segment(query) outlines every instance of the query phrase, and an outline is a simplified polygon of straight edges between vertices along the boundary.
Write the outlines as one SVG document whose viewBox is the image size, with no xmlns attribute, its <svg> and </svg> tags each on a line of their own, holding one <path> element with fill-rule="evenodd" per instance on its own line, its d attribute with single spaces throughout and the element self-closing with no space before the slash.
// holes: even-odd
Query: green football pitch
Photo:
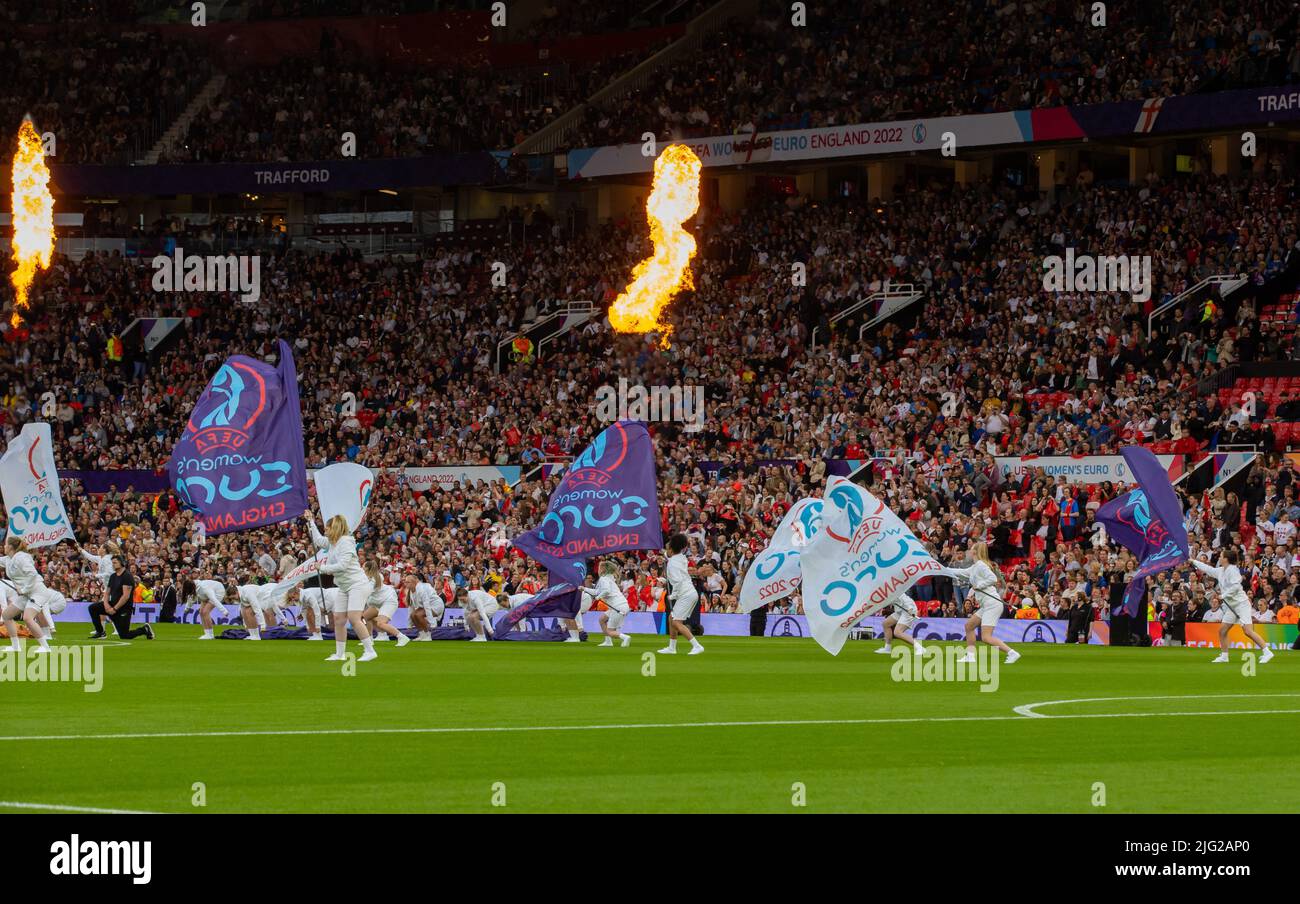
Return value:
<svg viewBox="0 0 1300 904">
<path fill-rule="evenodd" d="M 194 626 L 162 625 L 156 641 L 104 646 L 102 690 L 90 694 L 76 683 L 0 682 L 7 713 L 0 748 L 13 771 L 0 812 L 104 810 L 168 812 L 1218 812 L 1295 812 L 1300 806 L 1300 654 L 1285 650 L 1250 674 L 1237 650 L 1228 665 L 1210 664 L 1215 651 L 1024 645 L 1021 661 L 998 670 L 996 691 L 981 691 L 979 682 L 894 681 L 895 660 L 872 653 L 878 642 L 851 642 L 834 658 L 809 639 L 704 637 L 705 654 L 648 657 L 664 639 L 640 634 L 627 649 L 582 644 L 445 642 L 377 645 L 379 660 L 347 666 L 323 661 L 333 643 L 197 641 Z M 84 625 L 68 623 L 57 643 L 83 644 Z"/>
</svg>

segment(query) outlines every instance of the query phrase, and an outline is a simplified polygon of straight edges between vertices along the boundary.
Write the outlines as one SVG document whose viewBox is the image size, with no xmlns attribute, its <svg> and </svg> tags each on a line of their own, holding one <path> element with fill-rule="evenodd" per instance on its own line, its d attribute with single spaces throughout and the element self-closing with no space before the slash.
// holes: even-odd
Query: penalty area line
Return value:
<svg viewBox="0 0 1300 904">
<path fill-rule="evenodd" d="M 64 735 L 0 736 L 0 742 L 120 740 L 147 739 L 327 736 L 368 735 L 415 735 L 589 731 L 628 731 L 632 730 L 861 725 L 982 722 L 1114 718 L 1220 716 L 1294 714 L 1300 713 L 1300 709 L 1282 710 L 1239 710 L 1184 712 L 1138 712 L 1064 715 L 1052 716 L 1015 714 L 1011 715 L 845 719 L 772 720 L 536 726 L 477 726 L 410 728 L 291 729 L 178 732 L 150 732 Z M 1054 701 L 1060 703 L 1084 701 Z"/>
</svg>

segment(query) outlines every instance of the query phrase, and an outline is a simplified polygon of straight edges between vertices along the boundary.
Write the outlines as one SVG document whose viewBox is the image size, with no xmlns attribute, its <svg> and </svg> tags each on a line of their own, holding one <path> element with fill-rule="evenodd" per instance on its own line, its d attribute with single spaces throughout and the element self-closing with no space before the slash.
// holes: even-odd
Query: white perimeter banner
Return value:
<svg viewBox="0 0 1300 904">
<path fill-rule="evenodd" d="M 1026 470 L 1040 468 L 1052 479 L 1063 475 L 1069 483 L 1099 484 L 1103 482 L 1134 483 L 1135 479 L 1121 455 L 1108 456 L 1030 456 L 1026 457 L 1000 456 L 995 460 L 1003 474 L 1009 477 L 1018 477 Z M 1173 455 L 1158 455 L 1157 459 L 1168 474 L 1178 457 Z M 1178 476 L 1171 473 L 1171 478 Z"/>
<path fill-rule="evenodd" d="M 941 149 L 944 133 L 951 132 L 961 147 L 1016 144 L 1031 140 L 1030 119 L 1009 112 L 948 117 L 931 117 L 881 123 L 847 125 L 810 129 L 718 136 L 658 144 L 659 150 L 673 143 L 685 144 L 699 156 L 705 167 L 742 165 L 753 163 L 815 160 Z M 643 156 L 641 143 L 570 150 L 566 159 L 570 179 L 652 172 L 655 156 Z"/>
</svg>

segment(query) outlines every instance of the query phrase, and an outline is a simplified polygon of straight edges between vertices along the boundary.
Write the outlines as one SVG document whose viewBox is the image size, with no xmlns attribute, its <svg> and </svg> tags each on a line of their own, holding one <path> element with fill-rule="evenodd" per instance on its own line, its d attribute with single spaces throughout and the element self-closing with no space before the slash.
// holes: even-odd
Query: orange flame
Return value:
<svg viewBox="0 0 1300 904">
<path fill-rule="evenodd" d="M 49 268 L 54 245 L 53 198 L 49 190 L 50 172 L 45 162 L 41 139 L 30 119 L 24 119 L 18 135 L 18 147 L 13 159 L 12 176 L 13 189 L 11 199 L 13 236 L 11 242 L 12 255 L 17 265 L 10 278 L 16 290 L 15 309 L 11 322 L 15 328 L 23 322 L 18 309 L 27 307 L 29 290 L 38 269 Z"/>
<path fill-rule="evenodd" d="M 683 223 L 695 214 L 699 205 L 701 161 L 691 149 L 683 145 L 669 145 L 655 161 L 653 185 L 646 207 L 654 249 L 652 256 L 642 261 L 634 268 L 631 282 L 612 304 L 609 315 L 612 326 L 619 332 L 638 333 L 662 331 L 661 345 L 668 348 L 671 325 L 660 321 L 660 314 L 677 291 L 694 287 L 689 264 L 696 252 L 696 240 L 683 227 Z"/>
</svg>

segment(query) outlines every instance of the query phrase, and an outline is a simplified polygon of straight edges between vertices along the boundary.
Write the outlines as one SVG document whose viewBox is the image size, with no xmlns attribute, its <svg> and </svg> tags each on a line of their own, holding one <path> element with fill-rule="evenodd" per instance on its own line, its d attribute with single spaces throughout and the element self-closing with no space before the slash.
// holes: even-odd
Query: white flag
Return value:
<svg viewBox="0 0 1300 904">
<path fill-rule="evenodd" d="M 362 521 L 368 508 L 375 480 L 374 473 L 362 465 L 346 462 L 333 464 L 314 472 L 313 477 L 316 486 L 319 505 L 323 521 L 327 524 L 335 515 L 343 515 L 347 521 L 349 531 L 354 531 Z"/>
<path fill-rule="evenodd" d="M 894 598 L 909 589 L 918 579 L 945 571 L 902 520 L 869 492 L 844 478 L 832 477 L 827 483 L 822 527 L 799 556 L 803 577 L 803 609 L 814 638 L 829 652 L 836 656 L 848 638 L 849 630 L 861 619 L 891 605 Z"/>
<path fill-rule="evenodd" d="M 24 539 L 31 548 L 48 546 L 73 537 L 73 532 L 62 501 L 53 454 L 51 429 L 47 423 L 28 423 L 9 445 L 0 462 L 0 485 L 9 521 L 7 534 Z"/>
<path fill-rule="evenodd" d="M 821 499 L 809 497 L 800 500 L 786 513 L 765 550 L 752 562 L 743 582 L 739 599 L 742 612 L 748 612 L 789 596 L 799 586 L 802 574 L 799 562 L 800 553 L 816 533 L 821 523 L 823 504 Z"/>
<path fill-rule="evenodd" d="M 329 554 L 324 550 L 318 550 L 315 555 L 296 566 L 281 577 L 278 583 L 285 593 L 294 586 L 311 577 L 318 576 L 319 572 L 319 567 L 325 563 Z"/>
</svg>

